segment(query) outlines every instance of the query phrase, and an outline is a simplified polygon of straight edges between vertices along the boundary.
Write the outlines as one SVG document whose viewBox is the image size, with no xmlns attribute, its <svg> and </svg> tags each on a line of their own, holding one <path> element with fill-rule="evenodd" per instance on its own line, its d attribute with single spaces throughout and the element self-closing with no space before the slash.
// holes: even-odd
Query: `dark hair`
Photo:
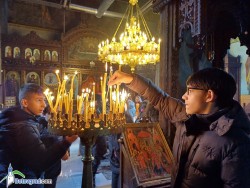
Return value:
<svg viewBox="0 0 250 188">
<path fill-rule="evenodd" d="M 32 93 L 35 94 L 43 94 L 43 88 L 40 86 L 36 84 L 32 83 L 29 83 L 24 85 L 20 88 L 19 93 L 19 102 L 21 105 L 21 100 L 28 97 L 28 95 Z"/>
<path fill-rule="evenodd" d="M 192 85 L 190 86 L 195 87 L 206 90 L 212 90 L 216 95 L 217 96 L 216 103 L 219 107 L 226 107 L 231 105 L 233 100 L 233 98 L 236 92 L 236 83 L 233 77 L 229 74 L 223 70 L 216 68 L 206 68 L 195 73 L 188 78 L 186 82 L 187 85 Z"/>
</svg>

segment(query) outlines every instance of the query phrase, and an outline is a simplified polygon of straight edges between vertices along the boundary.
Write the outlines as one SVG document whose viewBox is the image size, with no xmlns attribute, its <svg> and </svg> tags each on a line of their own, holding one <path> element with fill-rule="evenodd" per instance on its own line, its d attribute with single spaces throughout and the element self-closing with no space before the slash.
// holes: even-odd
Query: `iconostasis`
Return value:
<svg viewBox="0 0 250 188">
<path fill-rule="evenodd" d="M 40 37 L 36 32 L 32 31 L 27 36 L 19 36 L 15 34 L 4 36 L 2 42 L 2 49 L 3 89 L 3 94 L 2 94 L 5 107 L 13 106 L 18 104 L 18 91 L 21 86 L 26 83 L 35 83 L 56 92 L 58 85 L 58 78 L 55 72 L 57 69 L 59 72 L 58 76 L 63 79 L 66 74 L 70 79 L 77 71 L 77 75 L 74 80 L 74 96 L 77 96 L 85 87 L 89 87 L 96 83 L 96 93 L 100 93 L 100 78 L 105 70 L 105 66 L 102 62 L 98 61 L 97 54 L 97 47 L 102 38 L 106 37 L 96 31 L 78 26 L 62 36 L 61 41 L 56 41 L 46 40 Z"/>
</svg>

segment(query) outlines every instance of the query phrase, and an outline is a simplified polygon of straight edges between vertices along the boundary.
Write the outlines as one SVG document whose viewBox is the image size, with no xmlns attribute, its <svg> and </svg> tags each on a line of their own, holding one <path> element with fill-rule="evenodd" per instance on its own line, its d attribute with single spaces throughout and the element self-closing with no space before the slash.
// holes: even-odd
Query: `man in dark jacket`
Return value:
<svg viewBox="0 0 250 188">
<path fill-rule="evenodd" d="M 41 115 L 45 107 L 45 97 L 42 88 L 35 84 L 26 84 L 19 90 L 19 100 L 21 107 L 15 107 L 7 109 L 0 114 L 0 182 L 1 180 L 0 187 L 6 187 L 6 181 L 1 181 L 4 180 L 8 172 L 8 167 L 12 166 L 13 170 L 17 170 L 24 174 L 26 179 L 37 179 L 41 178 L 42 172 L 63 157 L 72 142 L 76 140 L 77 136 L 66 137 L 66 138 L 53 144 L 50 148 L 46 148 L 40 138 L 40 134 L 37 127 L 39 123 L 36 117 Z M 11 187 L 28 187 L 27 185 L 17 185 L 12 183 Z M 40 185 L 34 184 L 29 187 L 40 187 Z M 16 178 L 19 178 L 16 174 Z"/>
<path fill-rule="evenodd" d="M 109 85 L 124 83 L 128 84 L 128 87 L 145 97 L 157 109 L 173 123 L 175 123 L 176 129 L 175 137 L 173 147 L 174 163 L 172 171 L 172 187 L 179 188 L 250 188 L 250 182 L 250 123 L 248 118 L 244 111 L 238 102 L 233 100 L 236 90 L 236 83 L 232 76 L 222 70 L 215 68 L 209 68 L 198 71 L 187 79 L 187 92 L 181 97 L 185 101 L 185 105 L 181 101 L 171 97 L 158 88 L 151 82 L 137 75 L 131 75 L 118 71 L 110 78 Z"/>
<path fill-rule="evenodd" d="M 109 135 L 109 141 L 110 159 L 110 165 L 112 173 L 112 177 L 111 186 L 113 188 L 120 188 L 121 186 L 120 167 L 120 143 L 117 141 L 120 139 L 121 135 L 120 133 L 118 134 L 113 134 Z M 125 114 L 126 123 L 134 123 L 133 116 L 134 115 L 130 112 L 135 108 L 135 104 L 131 104 L 126 111 Z"/>
<path fill-rule="evenodd" d="M 51 134 L 48 130 L 48 125 L 47 116 L 49 116 L 49 106 L 46 106 L 45 110 L 44 108 L 43 116 L 38 117 L 39 126 L 38 129 L 41 136 L 41 139 L 46 148 L 53 146 L 53 144 L 61 140 L 62 140 L 63 137 L 61 136 L 57 136 L 52 133 Z M 56 188 L 57 179 L 61 172 L 61 159 L 58 159 L 53 165 L 45 170 L 44 175 L 44 179 L 50 179 L 52 180 L 52 184 L 46 184 L 45 183 L 44 188 Z M 62 160 L 68 160 L 69 158 L 69 153 L 68 150 L 62 158 Z"/>
</svg>

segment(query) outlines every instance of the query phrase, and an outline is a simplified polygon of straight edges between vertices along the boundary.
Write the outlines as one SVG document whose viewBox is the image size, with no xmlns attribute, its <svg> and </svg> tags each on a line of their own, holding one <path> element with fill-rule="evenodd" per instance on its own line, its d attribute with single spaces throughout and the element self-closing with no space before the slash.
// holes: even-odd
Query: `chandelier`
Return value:
<svg viewBox="0 0 250 188">
<path fill-rule="evenodd" d="M 131 67 L 131 71 L 134 72 L 136 65 L 154 64 L 160 61 L 160 38 L 156 44 L 155 39 L 156 38 L 152 37 L 152 36 L 138 4 L 138 0 L 129 0 L 129 5 L 110 43 L 109 40 L 103 41 L 98 45 L 98 56 L 100 61 L 123 65 L 128 65 Z M 120 42 L 116 41 L 116 34 L 125 18 L 127 19 L 126 24 L 124 30 L 120 36 L 119 41 Z M 140 28 L 141 22 L 144 27 L 145 32 L 141 31 L 141 26 Z M 134 6 L 136 6 L 134 14 Z"/>
</svg>

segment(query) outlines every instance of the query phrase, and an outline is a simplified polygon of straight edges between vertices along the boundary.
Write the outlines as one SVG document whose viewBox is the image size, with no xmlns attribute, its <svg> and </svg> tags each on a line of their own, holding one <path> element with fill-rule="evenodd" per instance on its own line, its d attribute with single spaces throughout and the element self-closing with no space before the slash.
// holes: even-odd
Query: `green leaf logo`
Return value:
<svg viewBox="0 0 250 188">
<path fill-rule="evenodd" d="M 25 178 L 25 175 L 21 172 L 17 170 L 14 170 L 13 173 L 14 174 L 21 176 L 23 178 Z"/>
</svg>

